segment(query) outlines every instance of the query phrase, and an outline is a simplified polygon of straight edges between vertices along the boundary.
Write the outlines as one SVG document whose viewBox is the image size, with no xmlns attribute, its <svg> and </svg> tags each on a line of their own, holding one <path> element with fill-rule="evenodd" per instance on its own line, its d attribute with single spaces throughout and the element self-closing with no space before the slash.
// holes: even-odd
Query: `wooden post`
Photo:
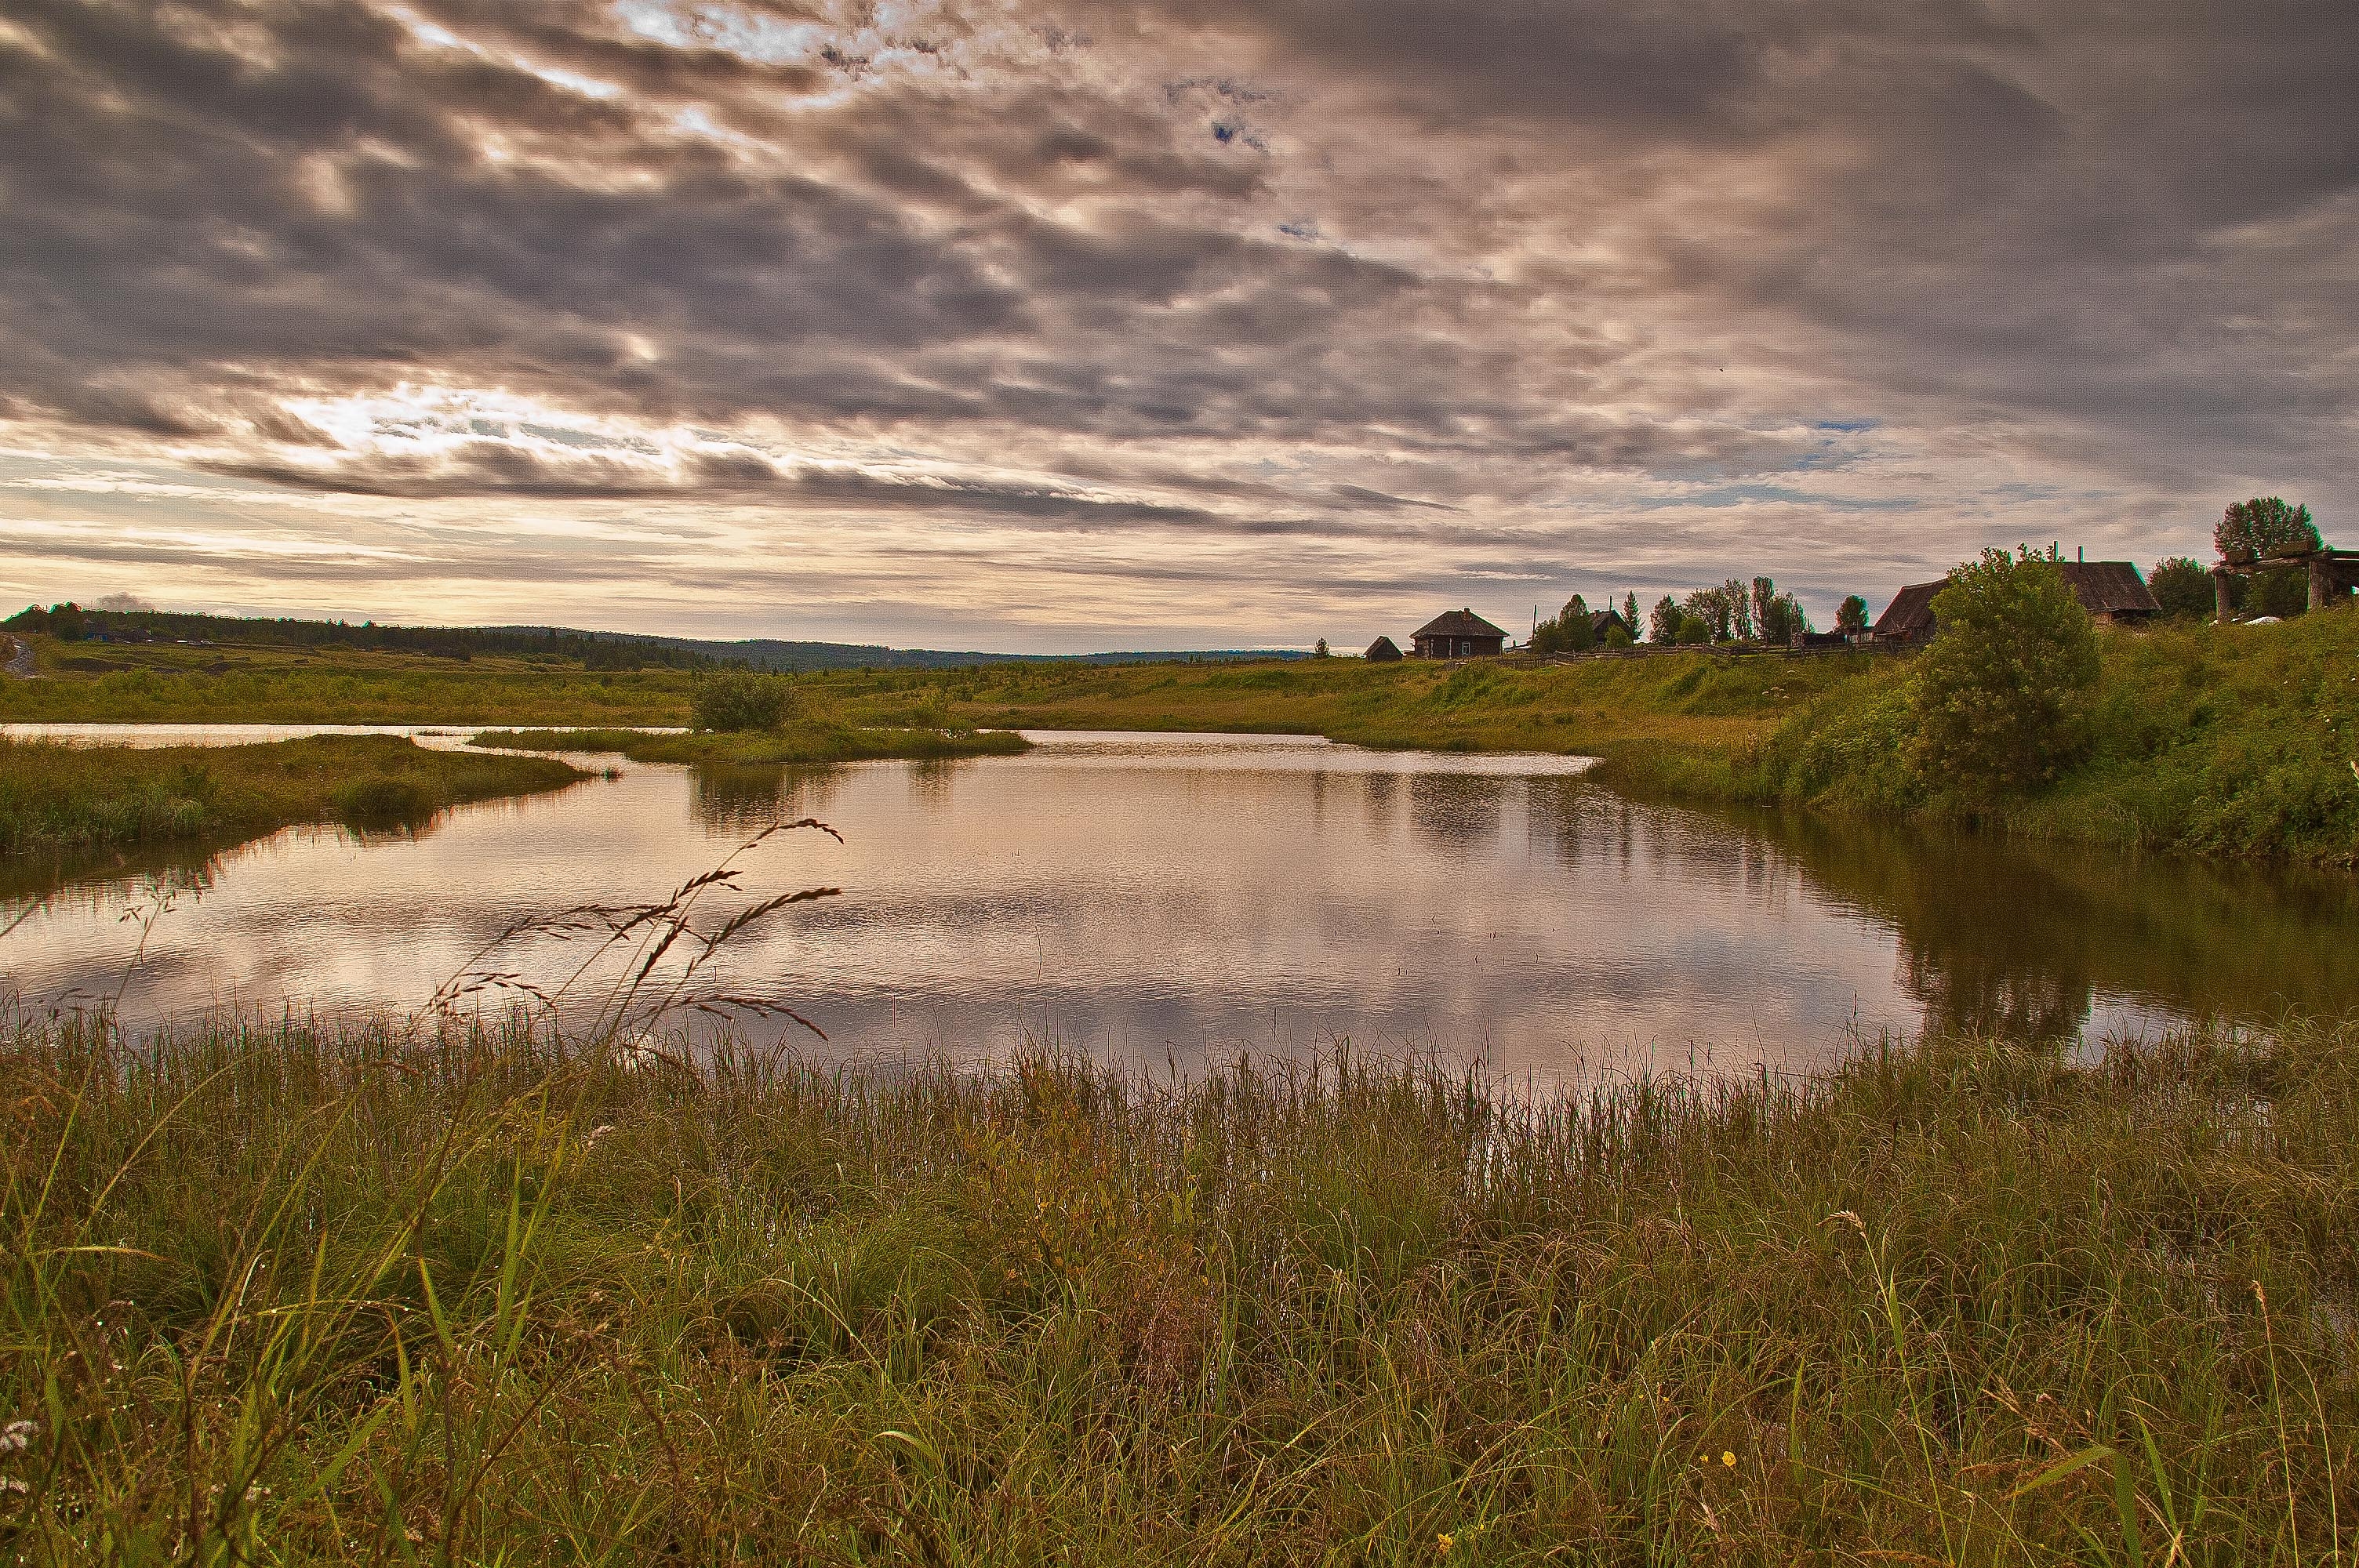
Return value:
<svg viewBox="0 0 2359 1568">
<path fill-rule="evenodd" d="M 2308 589 L 2308 609 L 2312 611 L 2322 610 L 2332 602 L 2334 591 L 2334 575 L 2332 558 L 2323 549 L 2310 553 L 2307 568 Z"/>
<path fill-rule="evenodd" d="M 2211 573 L 2215 589 L 2216 622 L 2223 626 L 2232 621 L 2232 606 L 2231 572 L 2224 565 L 2215 565 Z"/>
</svg>

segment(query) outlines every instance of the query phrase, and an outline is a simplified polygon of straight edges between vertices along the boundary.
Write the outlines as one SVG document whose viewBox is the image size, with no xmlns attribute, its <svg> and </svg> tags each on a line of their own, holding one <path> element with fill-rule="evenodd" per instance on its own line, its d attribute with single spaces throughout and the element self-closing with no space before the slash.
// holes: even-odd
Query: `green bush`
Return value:
<svg viewBox="0 0 2359 1568">
<path fill-rule="evenodd" d="M 2208 616 L 2215 612 L 2216 594 L 2208 570 L 2191 557 L 2175 557 L 2159 561 L 2149 575 L 2148 585 L 2166 617 Z"/>
<path fill-rule="evenodd" d="M 776 730 L 798 708 L 792 683 L 782 676 L 746 670 L 726 670 L 705 676 L 697 682 L 691 697 L 692 728 L 701 731 L 743 732 Z"/>
<path fill-rule="evenodd" d="M 1910 763 L 1933 789 L 1978 797 L 2047 783 L 2081 754 L 2087 742 L 2087 694 L 2097 681 L 2099 660 L 2093 623 L 2051 559 L 1988 548 L 1979 561 L 1960 566 L 1932 604 L 1939 634 L 1919 660 L 1908 688 Z"/>
<path fill-rule="evenodd" d="M 2254 573 L 2249 599 L 2250 607 L 2257 613 L 2289 619 L 2303 613 L 2308 606 L 2308 573 L 2300 567 L 2282 567 Z"/>
</svg>

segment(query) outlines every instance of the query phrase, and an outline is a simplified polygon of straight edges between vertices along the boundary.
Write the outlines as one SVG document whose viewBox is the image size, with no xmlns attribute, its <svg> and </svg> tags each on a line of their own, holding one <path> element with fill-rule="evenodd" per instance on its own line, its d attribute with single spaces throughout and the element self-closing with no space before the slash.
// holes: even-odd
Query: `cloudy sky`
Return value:
<svg viewBox="0 0 2359 1568">
<path fill-rule="evenodd" d="M 0 601 L 133 594 L 159 605 L 1025 650 L 1360 643 L 1464 604 L 1521 632 L 1534 605 L 1772 573 L 1826 622 L 1845 591 L 1881 597 L 1988 544 L 2057 540 L 2110 558 L 2200 552 L 2224 502 L 2260 492 L 2308 500 L 2331 539 L 2352 543 L 2359 391 L 2359 8 L 2346 0 L 9 0 L 0 10 Z"/>
</svg>

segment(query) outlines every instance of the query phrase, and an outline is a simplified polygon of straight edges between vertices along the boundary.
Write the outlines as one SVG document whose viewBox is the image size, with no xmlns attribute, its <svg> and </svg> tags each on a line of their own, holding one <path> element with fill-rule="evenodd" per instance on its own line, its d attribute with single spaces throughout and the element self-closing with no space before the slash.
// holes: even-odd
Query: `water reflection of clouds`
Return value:
<svg viewBox="0 0 2359 1568">
<path fill-rule="evenodd" d="M 158 923 L 130 1005 L 136 1012 L 188 1014 L 215 1004 L 354 1010 L 418 1003 L 522 913 L 660 897 L 775 816 L 820 816 L 849 840 L 774 842 L 750 862 L 746 897 L 824 882 L 847 890 L 726 955 L 716 985 L 785 993 L 815 1015 L 843 1051 L 1005 1052 L 1035 1034 L 1144 1062 L 1234 1050 L 1305 1050 L 1336 1034 L 1373 1047 L 1477 1053 L 1509 1075 L 1556 1077 L 1584 1065 L 1685 1065 L 1693 1041 L 1723 1065 L 1824 1060 L 1854 1017 L 1870 1034 L 1930 1016 L 2039 1031 L 2091 1014 L 2088 998 L 2130 971 L 2104 935 L 2060 938 L 2035 907 L 1992 931 L 1992 896 L 2025 880 L 1855 833 L 1812 838 L 1774 817 L 1739 819 L 1636 805 L 1571 778 L 1557 762 L 1365 752 L 1289 738 L 1269 742 L 1094 738 L 1013 759 L 788 770 L 632 769 L 610 784 L 453 812 L 427 837 L 364 845 L 333 830 L 282 834 L 212 861 L 204 897 Z M 27 990 L 112 982 L 129 949 L 119 880 L 74 890 L 0 946 L 9 977 Z M 2137 912 L 2052 875 L 2042 896 L 2071 920 L 2122 929 Z M 2341 906 L 2322 895 L 2313 914 L 2277 912 L 2282 947 L 2300 951 Z M 2183 904 L 2252 926 L 2254 906 L 2213 887 Z M 513 955 L 529 973 L 558 974 L 574 955 L 552 948 Z M 2175 926 L 2144 938 L 2171 951 L 2190 938 Z"/>
</svg>

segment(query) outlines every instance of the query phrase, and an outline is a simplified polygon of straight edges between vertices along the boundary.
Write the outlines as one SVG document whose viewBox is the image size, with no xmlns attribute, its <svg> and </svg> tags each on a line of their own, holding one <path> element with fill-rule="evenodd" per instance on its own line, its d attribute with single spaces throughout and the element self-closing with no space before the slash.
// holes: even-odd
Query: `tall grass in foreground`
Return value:
<svg viewBox="0 0 2359 1568">
<path fill-rule="evenodd" d="M 2311 1563 L 2347 1561 L 2359 1515 L 2353 1301 L 2359 1282 L 2359 1032 L 2296 1026 L 2253 1037 L 2201 1031 L 2081 1065 L 2002 1044 L 1944 1040 L 1879 1052 L 1808 1083 L 1652 1084 L 1516 1106 L 1433 1064 L 1238 1065 L 1186 1085 L 1148 1084 L 1047 1054 L 990 1074 L 823 1070 L 751 1052 L 579 1054 L 524 1029 L 216 1027 L 132 1044 L 73 1022 L 19 1028 L 1 1046 L 0 1546 L 29 1561 L 1505 1562 Z"/>
</svg>

